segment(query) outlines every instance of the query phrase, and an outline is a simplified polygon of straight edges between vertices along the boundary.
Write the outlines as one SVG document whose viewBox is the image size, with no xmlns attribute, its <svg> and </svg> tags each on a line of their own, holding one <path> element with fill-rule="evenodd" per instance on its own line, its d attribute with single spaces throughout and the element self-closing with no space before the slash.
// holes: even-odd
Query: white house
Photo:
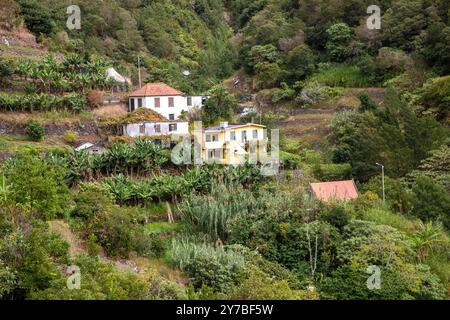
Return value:
<svg viewBox="0 0 450 320">
<path fill-rule="evenodd" d="M 123 125 L 123 135 L 131 137 L 156 137 L 165 136 L 173 134 L 180 135 L 185 135 L 189 134 L 189 123 L 186 121 L 168 121 L 164 122 L 146 122 L 127 124 Z"/>
<path fill-rule="evenodd" d="M 185 135 L 189 134 L 189 124 L 187 121 L 169 120 L 151 109 L 142 108 L 114 120 L 111 125 L 116 128 L 115 134 L 131 137 L 158 137 L 174 135 Z"/>
<path fill-rule="evenodd" d="M 129 101 L 130 111 L 132 112 L 140 108 L 150 109 L 160 114 L 169 120 L 178 120 L 183 112 L 188 112 L 195 107 L 202 108 L 207 97 L 205 96 L 187 96 L 180 91 L 171 87 L 164 83 L 148 83 L 141 88 L 129 94 Z"/>
</svg>

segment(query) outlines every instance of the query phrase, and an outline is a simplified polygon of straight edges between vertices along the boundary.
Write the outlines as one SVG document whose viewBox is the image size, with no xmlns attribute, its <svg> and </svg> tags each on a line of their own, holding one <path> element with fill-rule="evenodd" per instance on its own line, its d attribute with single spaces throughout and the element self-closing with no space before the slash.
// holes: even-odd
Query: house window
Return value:
<svg viewBox="0 0 450 320">
<path fill-rule="evenodd" d="M 215 142 L 219 141 L 218 135 L 216 134 L 214 135 L 212 135 L 212 141 Z"/>
<path fill-rule="evenodd" d="M 253 130 L 253 139 L 258 139 L 258 131 L 257 130 Z"/>
<path fill-rule="evenodd" d="M 169 132 L 173 132 L 177 131 L 177 124 L 170 124 L 169 127 Z"/>
<path fill-rule="evenodd" d="M 175 120 L 175 115 L 173 114 L 169 114 L 169 120 Z"/>
<path fill-rule="evenodd" d="M 169 105 L 169 107 L 174 107 L 174 98 L 173 97 L 169 97 L 168 99 Z"/>
<path fill-rule="evenodd" d="M 160 124 L 156 124 L 154 128 L 155 128 L 155 133 L 160 133 L 161 131 L 161 125 Z"/>
<path fill-rule="evenodd" d="M 247 133 L 245 130 L 241 132 L 241 138 L 242 142 L 247 142 Z"/>
<path fill-rule="evenodd" d="M 160 106 L 160 98 L 155 98 L 155 108 L 159 108 Z"/>
<path fill-rule="evenodd" d="M 220 160 L 222 157 L 222 150 L 220 149 L 210 149 L 212 150 L 208 150 L 208 160 Z"/>
<path fill-rule="evenodd" d="M 145 134 L 145 124 L 143 124 L 139 126 L 139 130 L 140 134 Z"/>
<path fill-rule="evenodd" d="M 211 142 L 211 135 L 206 135 L 206 142 Z"/>
<path fill-rule="evenodd" d="M 187 106 L 192 106 L 192 97 L 187 97 Z"/>
<path fill-rule="evenodd" d="M 143 99 L 139 98 L 141 99 L 138 99 L 138 108 L 142 108 L 143 104 Z"/>
<path fill-rule="evenodd" d="M 231 131 L 230 134 L 230 140 L 232 141 L 236 141 L 236 132 L 235 131 Z"/>
<path fill-rule="evenodd" d="M 136 99 L 132 98 L 130 100 L 130 110 L 131 112 L 135 111 L 135 100 Z"/>
</svg>

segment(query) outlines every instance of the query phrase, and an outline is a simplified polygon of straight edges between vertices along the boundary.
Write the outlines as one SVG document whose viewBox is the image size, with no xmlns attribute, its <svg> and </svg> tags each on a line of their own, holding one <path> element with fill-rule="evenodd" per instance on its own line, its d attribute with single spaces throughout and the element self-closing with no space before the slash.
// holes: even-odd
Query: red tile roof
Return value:
<svg viewBox="0 0 450 320">
<path fill-rule="evenodd" d="M 185 94 L 180 91 L 175 89 L 164 83 L 159 82 L 161 83 L 148 83 L 146 84 L 141 88 L 129 94 L 130 97 L 138 97 L 161 96 L 181 96 Z"/>
<path fill-rule="evenodd" d="M 345 201 L 358 198 L 358 192 L 355 184 L 353 180 L 346 181 L 325 182 L 319 183 L 310 183 L 310 190 L 315 197 L 319 199 L 324 201 L 335 200 Z"/>
</svg>

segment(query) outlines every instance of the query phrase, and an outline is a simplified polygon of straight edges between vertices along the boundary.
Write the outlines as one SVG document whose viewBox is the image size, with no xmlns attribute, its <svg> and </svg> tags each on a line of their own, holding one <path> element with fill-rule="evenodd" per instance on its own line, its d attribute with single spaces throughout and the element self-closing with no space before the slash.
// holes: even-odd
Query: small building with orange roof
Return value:
<svg viewBox="0 0 450 320">
<path fill-rule="evenodd" d="M 311 183 L 308 190 L 311 197 L 324 201 L 347 201 L 352 200 L 358 198 L 358 192 L 354 180 L 348 180 L 344 181 L 323 182 L 315 183 Z"/>
</svg>

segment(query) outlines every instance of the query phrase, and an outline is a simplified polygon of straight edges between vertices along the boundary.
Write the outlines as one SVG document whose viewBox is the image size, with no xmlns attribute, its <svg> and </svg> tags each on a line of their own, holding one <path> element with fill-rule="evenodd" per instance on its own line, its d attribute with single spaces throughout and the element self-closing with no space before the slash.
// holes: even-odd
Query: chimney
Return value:
<svg viewBox="0 0 450 320">
<path fill-rule="evenodd" d="M 228 122 L 220 122 L 220 128 L 224 129 L 228 127 Z"/>
</svg>

